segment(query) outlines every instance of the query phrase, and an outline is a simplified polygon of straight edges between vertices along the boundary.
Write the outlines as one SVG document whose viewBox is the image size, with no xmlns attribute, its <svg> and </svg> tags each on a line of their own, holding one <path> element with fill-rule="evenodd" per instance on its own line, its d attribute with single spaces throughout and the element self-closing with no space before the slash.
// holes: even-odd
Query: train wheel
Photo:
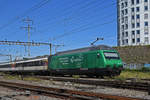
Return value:
<svg viewBox="0 0 150 100">
<path fill-rule="evenodd" d="M 101 76 L 97 75 L 96 74 L 96 78 L 99 78 Z"/>
<path fill-rule="evenodd" d="M 100 76 L 101 79 L 104 79 L 104 76 Z"/>
<path fill-rule="evenodd" d="M 86 76 L 89 78 L 93 78 L 95 76 L 91 75 Z"/>
</svg>

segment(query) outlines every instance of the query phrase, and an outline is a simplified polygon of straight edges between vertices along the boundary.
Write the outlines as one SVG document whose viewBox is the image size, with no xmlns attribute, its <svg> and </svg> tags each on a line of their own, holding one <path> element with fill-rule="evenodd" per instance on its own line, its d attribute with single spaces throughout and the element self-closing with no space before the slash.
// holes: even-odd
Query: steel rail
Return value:
<svg viewBox="0 0 150 100">
<path fill-rule="evenodd" d="M 71 82 L 82 84 L 93 85 L 102 86 L 111 87 L 118 88 L 131 89 L 140 91 L 149 92 L 150 92 L 150 83 L 144 82 L 146 83 L 136 82 L 126 82 L 116 81 L 100 80 L 89 79 L 77 78 L 78 79 L 73 78 L 59 77 L 50 77 L 38 76 L 37 78 L 45 79 L 49 80 L 51 79 L 55 81 Z"/>
<path fill-rule="evenodd" d="M 93 98 L 97 98 L 111 100 L 143 100 L 145 99 L 132 98 L 128 97 L 116 96 L 107 94 L 99 93 L 86 92 L 73 90 L 65 89 L 54 88 L 50 87 L 40 86 L 28 84 L 17 83 L 5 81 L 0 81 L 0 86 L 8 87 L 11 88 L 15 88 L 19 89 L 28 90 L 42 94 L 49 96 L 52 96 L 63 99 L 67 99 L 71 98 L 73 100 L 93 100 Z"/>
</svg>

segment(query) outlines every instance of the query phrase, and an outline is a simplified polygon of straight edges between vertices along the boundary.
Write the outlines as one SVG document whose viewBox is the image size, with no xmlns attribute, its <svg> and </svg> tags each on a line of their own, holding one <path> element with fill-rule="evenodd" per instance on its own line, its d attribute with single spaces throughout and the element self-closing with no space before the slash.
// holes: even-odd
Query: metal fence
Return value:
<svg viewBox="0 0 150 100">
<path fill-rule="evenodd" d="M 140 69 L 144 67 L 149 68 L 150 68 L 150 64 L 146 63 L 148 64 L 137 64 L 131 63 L 133 64 L 128 64 L 124 63 L 123 67 L 129 69 Z"/>
</svg>

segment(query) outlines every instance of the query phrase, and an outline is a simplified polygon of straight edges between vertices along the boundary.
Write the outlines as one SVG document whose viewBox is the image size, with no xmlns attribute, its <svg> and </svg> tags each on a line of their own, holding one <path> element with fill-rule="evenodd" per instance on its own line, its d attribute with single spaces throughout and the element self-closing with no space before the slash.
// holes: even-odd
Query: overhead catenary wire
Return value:
<svg viewBox="0 0 150 100">
<path fill-rule="evenodd" d="M 61 38 L 71 34 L 75 34 L 73 33 L 77 32 L 75 33 L 85 31 L 90 29 L 95 28 L 99 26 L 105 25 L 106 24 L 110 24 L 116 21 L 115 17 L 114 19 L 113 19 L 110 21 L 108 21 L 94 25 L 93 26 L 92 22 L 88 23 L 85 24 L 80 26 L 80 27 L 75 28 L 70 31 L 60 35 L 58 35 L 54 37 L 52 38 L 54 39 L 50 39 L 54 41 Z M 104 15 L 102 19 L 101 17 L 100 20 L 109 19 L 113 16 L 110 15 L 114 14 L 112 12 L 112 14 L 105 16 Z M 96 20 L 97 23 L 99 20 Z"/>
<path fill-rule="evenodd" d="M 40 8 L 49 2 L 51 0 L 42 0 L 42 1 L 38 3 L 24 12 L 22 15 L 14 17 L 14 18 L 7 23 L 1 26 L 0 25 L 0 30 L 3 29 L 4 29 L 10 25 L 14 23 L 25 16 L 26 15 L 32 12 L 33 11 L 34 11 Z"/>
<path fill-rule="evenodd" d="M 71 4 L 69 3 L 69 7 L 67 6 L 66 8 L 63 9 L 63 12 L 60 12 L 59 9 L 57 9 L 57 6 L 55 6 L 55 8 L 52 8 L 55 9 L 56 14 L 57 12 L 59 12 L 58 14 L 60 14 L 63 13 L 63 15 L 59 15 L 59 16 L 54 16 L 54 18 L 53 19 L 55 19 L 56 17 L 60 18 L 60 16 L 63 16 L 65 15 L 64 12 L 68 12 L 69 13 L 69 12 L 72 12 L 72 10 L 70 9 L 80 6 L 80 4 L 85 4 L 90 1 L 87 1 L 86 2 L 83 0 L 83 1 L 74 4 Z M 43 15 L 43 13 L 39 13 L 35 15 L 33 17 L 41 17 L 41 15 Z M 51 18 L 46 19 L 45 22 L 49 21 Z M 49 15 L 49 13 L 47 13 L 48 14 L 43 16 L 44 17 L 44 16 L 48 16 Z M 44 21 L 43 19 L 42 21 Z M 49 12 L 49 10 L 48 11 Z M 84 2 L 83 1 L 84 1 Z M 69 8 L 69 9 L 68 8 Z M 61 9 L 62 10 L 62 9 Z M 41 21 L 41 20 L 40 21 Z"/>
<path fill-rule="evenodd" d="M 65 33 L 67 33 L 71 32 L 72 34 L 75 34 L 76 32 L 82 32 L 82 31 L 86 31 L 86 30 L 93 29 L 93 28 L 99 27 L 99 26 L 103 26 L 106 25 L 105 23 L 104 25 L 100 25 L 103 24 L 103 22 L 98 23 L 98 24 L 96 23 L 96 25 L 94 25 L 94 27 L 92 27 L 92 25 L 88 25 L 89 23 L 84 23 L 84 24 L 86 24 L 86 25 L 84 25 L 84 26 L 82 25 L 77 28 L 75 28 L 76 30 L 73 30 L 71 29 L 71 31 Z M 60 38 L 65 37 L 69 35 L 71 35 L 71 34 L 62 34 L 62 35 L 64 35 L 64 36 L 61 36 L 61 34 L 60 35 L 56 35 L 56 38 L 57 38 L 57 36 L 59 37 L 60 36 Z M 86 10 L 83 10 L 81 9 L 81 12 L 85 12 L 85 13 L 88 13 L 89 11 L 86 11 L 88 9 L 86 8 Z M 81 21 L 81 23 L 77 23 L 80 24 L 83 23 L 85 21 L 84 19 L 83 20 L 81 19 L 80 21 Z M 76 19 L 74 19 L 72 18 L 73 20 L 70 20 L 72 25 L 72 21 L 74 23 Z M 89 18 L 93 17 L 89 15 L 86 18 L 88 20 Z M 70 16 L 75 18 L 78 18 L 74 16 Z M 96 20 L 94 18 L 92 20 L 89 21 Z M 99 9 L 103 11 L 103 9 Z M 99 26 L 95 26 L 99 24 Z M 93 9 L 93 7 L 90 8 Z M 74 13 L 74 15 L 77 15 Z M 79 17 L 82 17 L 82 16 L 79 16 Z M 94 7 L 95 8 L 98 6 Z M 101 21 L 101 20 L 98 20 Z M 77 25 L 77 24 L 75 23 Z M 95 3 L 94 3 L 95 4 Z M 104 7 L 104 6 L 103 7 Z M 81 14 L 82 15 L 82 14 Z M 94 15 L 94 14 L 93 14 Z M 105 14 L 104 14 L 105 15 Z M 65 16 L 64 17 L 65 17 Z M 106 22 L 107 22 L 107 21 Z M 109 21 L 108 21 L 109 22 Z M 112 22 L 113 23 L 113 22 Z M 108 23 L 109 24 L 109 23 Z M 82 27 L 83 26 L 83 27 Z M 55 38 L 55 37 L 54 37 Z M 56 40 L 57 40 L 57 39 Z"/>
<path fill-rule="evenodd" d="M 52 28 L 53 27 L 58 24 L 57 23 L 52 24 L 52 26 L 48 26 L 48 27 L 46 27 L 46 29 L 45 28 L 43 30 L 39 30 L 36 32 L 36 35 L 37 33 L 42 33 Z M 74 16 L 72 18 L 74 18 L 74 20 L 77 20 L 77 19 L 75 19 L 75 18 L 78 18 L 78 19 L 80 18 L 81 19 L 81 16 L 79 16 L 80 14 L 74 13 Z M 104 6 L 104 7 L 111 7 L 112 5 L 115 5 L 115 3 L 112 3 Z M 86 16 L 86 17 L 84 17 L 84 21 L 86 18 L 91 18 L 92 17 L 92 21 L 95 15 L 92 16 Z M 97 8 L 100 7 L 103 8 L 103 6 L 98 6 L 94 8 Z M 87 11 L 83 11 L 85 15 L 86 13 L 89 13 Z M 69 22 L 73 21 L 73 20 L 68 19 L 69 20 Z M 64 20 L 61 20 L 60 22 L 64 22 Z M 99 18 L 103 20 L 103 18 Z M 82 23 L 83 21 L 80 20 Z M 101 11 L 104 11 L 105 9 Z M 78 24 L 81 24 L 81 23 L 78 23 Z M 48 23 L 49 25 L 50 23 Z M 45 26 L 47 26 L 45 25 Z M 111 5 L 111 6 L 110 5 Z M 90 9 L 91 9 L 91 8 Z M 113 13 L 114 14 L 114 13 Z M 109 16 L 110 17 L 110 16 Z M 88 20 L 88 19 L 87 20 Z M 73 24 L 73 23 L 72 23 Z M 51 28 L 50 27 L 51 27 Z"/>
<path fill-rule="evenodd" d="M 90 2 L 86 3 L 88 4 L 92 3 Z M 86 5 L 81 6 L 84 7 L 86 7 Z M 97 4 L 98 4 L 98 3 L 97 2 Z M 103 4 L 104 4 L 104 3 L 103 2 Z M 109 6 L 109 5 L 108 4 L 108 6 Z M 96 5 L 96 7 L 97 7 L 97 6 Z M 81 8 L 81 7 L 80 6 L 80 8 Z M 82 11 L 82 10 L 81 9 L 81 11 Z M 76 15 L 77 15 L 77 14 L 76 13 Z M 79 15 L 79 17 L 80 17 L 80 16 Z M 37 32 L 38 32 L 38 31 L 37 30 Z M 41 32 L 41 31 L 40 30 L 40 32 Z"/>
<path fill-rule="evenodd" d="M 53 28 L 56 24 L 54 24 L 53 27 L 48 26 L 48 27 L 42 30 L 38 30 L 39 35 L 40 34 L 45 32 L 46 33 L 45 31 L 49 31 L 48 30 Z M 99 19 L 104 20 L 108 18 L 112 17 L 112 15 L 116 14 L 114 12 L 110 14 L 105 16 L 100 17 Z M 81 23 L 76 23 L 75 21 L 71 23 L 68 24 L 79 24 L 79 25 L 86 22 L 85 21 L 85 20 L 80 20 L 76 19 Z M 93 22 L 95 19 L 94 20 L 92 19 L 91 18 L 90 22 Z M 85 24 L 88 25 L 88 24 L 89 23 Z M 90 18 L 93 16 L 89 17 Z M 37 31 L 36 34 L 37 36 Z M 84 18 L 86 19 L 86 17 Z M 94 16 L 95 16 L 95 15 L 94 14 Z M 87 20 L 88 20 L 88 19 L 87 18 Z"/>
<path fill-rule="evenodd" d="M 116 21 L 114 18 L 113 20 L 106 22 L 94 25 L 86 27 L 82 26 L 79 28 L 73 29 L 72 31 L 65 33 L 61 35 L 59 35 L 53 38 L 53 40 L 56 40 L 71 34 L 75 34 L 73 33 L 77 32 L 75 33 L 87 30 L 93 28 L 97 28 L 95 27 L 101 26 L 112 23 Z"/>
<path fill-rule="evenodd" d="M 93 0 L 89 2 L 89 1 L 87 1 L 83 3 L 84 5 L 80 6 L 80 4 L 79 4 L 74 7 L 74 6 L 70 7 L 70 8 L 69 7 L 67 8 L 65 10 L 63 10 L 63 13 L 58 13 L 59 16 L 54 16 L 54 17 L 51 17 L 45 20 L 43 20 L 44 23 L 44 21 L 47 22 L 47 21 L 52 21 L 52 22 L 54 21 L 55 23 L 57 18 L 59 21 L 60 17 L 62 17 L 62 16 L 64 17 L 64 16 L 68 15 L 74 12 L 72 12 L 72 8 L 78 7 L 79 6 L 79 7 L 78 9 L 77 12 L 79 12 L 82 11 L 83 9 L 90 8 L 91 5 L 93 5 L 93 4 L 97 4 L 97 2 L 95 2 L 95 0 Z M 53 20 L 51 20 L 52 18 Z M 69 8 L 69 9 L 68 8 Z M 60 14 L 60 15 L 59 15 Z"/>
<path fill-rule="evenodd" d="M 91 26 L 92 22 L 91 23 L 86 23 L 87 24 L 81 25 L 80 27 L 77 27 L 77 28 L 72 29 L 71 31 L 64 33 L 60 35 L 58 35 L 54 37 L 51 40 L 54 41 L 59 39 L 75 33 L 74 34 L 78 32 L 82 32 L 82 31 L 85 31 L 90 29 L 95 28 L 100 26 L 103 26 L 108 24 L 110 24 L 114 22 L 116 22 L 116 19 L 114 19 L 101 23 L 94 25 Z M 107 17 L 108 18 L 112 16 Z M 106 17 L 105 17 L 106 18 Z M 98 21 L 98 20 L 97 21 Z"/>
<path fill-rule="evenodd" d="M 50 1 L 50 0 L 43 0 L 36 5 L 34 6 L 28 10 L 24 14 L 21 15 L 23 17 L 23 15 L 25 15 L 31 12 L 30 11 L 32 8 L 33 10 L 38 7 L 40 7 L 43 6 L 43 4 L 47 3 L 48 1 Z M 7 26 L 9 26 L 10 24 L 12 24 L 18 20 L 20 20 L 16 18 L 19 18 L 19 17 L 16 17 L 14 19 L 9 22 L 1 27 L 0 27 L 0 29 L 3 27 L 5 28 L 5 26 L 7 27 Z M 46 1 L 46 2 L 42 3 L 43 1 Z M 88 4 L 92 2 L 88 2 Z M 66 8 L 66 11 L 68 8 Z M 49 18 L 48 20 L 50 20 Z M 41 4 L 39 5 L 39 4 Z M 85 6 L 87 6 L 85 5 Z M 93 2 L 93 1 L 92 1 Z M 80 2 L 81 3 L 81 2 Z M 72 6 L 73 7 L 73 6 Z M 21 18 L 20 18 L 21 19 Z M 37 23 L 36 23 L 37 24 Z"/>
<path fill-rule="evenodd" d="M 56 22 L 57 20 L 56 19 L 60 20 L 60 18 L 61 16 L 66 17 L 69 15 L 69 16 L 68 20 L 69 19 L 71 22 L 71 19 L 74 19 L 78 17 L 82 17 L 78 15 L 80 15 L 84 13 L 84 14 L 87 13 L 94 8 L 99 8 L 99 7 L 103 8 L 105 7 L 109 7 L 117 3 L 115 2 L 114 2 L 110 4 L 104 5 L 106 3 L 100 2 L 94 2 L 96 1 L 92 2 L 94 1 L 90 2 L 78 8 L 77 12 L 73 13 L 72 11 L 71 13 L 67 12 L 62 15 L 57 17 L 51 18 L 46 19 L 45 21 L 47 24 L 46 25 L 50 24 L 51 22 L 51 24 L 54 23 L 54 24 L 58 22 Z M 63 20 L 59 22 L 63 22 L 64 19 L 61 19 Z M 104 10 L 106 9 L 102 9 Z M 102 11 L 101 9 L 100 11 Z M 72 14 L 70 15 L 68 14 Z M 105 6 L 102 6 L 103 5 Z M 51 20 L 52 19 L 54 20 Z"/>
</svg>

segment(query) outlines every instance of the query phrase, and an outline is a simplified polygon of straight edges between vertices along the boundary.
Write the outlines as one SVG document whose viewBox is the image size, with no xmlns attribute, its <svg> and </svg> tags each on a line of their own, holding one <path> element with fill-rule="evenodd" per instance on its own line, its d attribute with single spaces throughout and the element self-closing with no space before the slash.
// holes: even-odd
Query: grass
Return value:
<svg viewBox="0 0 150 100">
<path fill-rule="evenodd" d="M 5 74 L 4 79 L 12 80 L 16 79 L 19 80 L 21 78 L 17 75 L 6 75 Z"/>
<path fill-rule="evenodd" d="M 6 75 L 2 78 L 9 80 L 16 80 L 14 79 L 18 80 L 22 80 L 22 79 L 21 75 L 14 75 L 4 74 Z M 27 77 L 23 76 L 23 80 L 26 81 L 41 81 L 41 79 L 37 78 L 30 76 L 32 77 Z"/>
<path fill-rule="evenodd" d="M 24 77 L 23 80 L 26 81 L 33 81 L 40 82 L 42 80 L 40 78 L 30 77 Z"/>
<path fill-rule="evenodd" d="M 124 80 L 128 78 L 132 78 L 141 79 L 150 79 L 150 72 L 134 71 L 136 70 L 133 71 L 131 70 L 125 70 L 124 72 L 123 70 L 119 76 L 115 77 L 115 79 L 120 80 Z"/>
</svg>

